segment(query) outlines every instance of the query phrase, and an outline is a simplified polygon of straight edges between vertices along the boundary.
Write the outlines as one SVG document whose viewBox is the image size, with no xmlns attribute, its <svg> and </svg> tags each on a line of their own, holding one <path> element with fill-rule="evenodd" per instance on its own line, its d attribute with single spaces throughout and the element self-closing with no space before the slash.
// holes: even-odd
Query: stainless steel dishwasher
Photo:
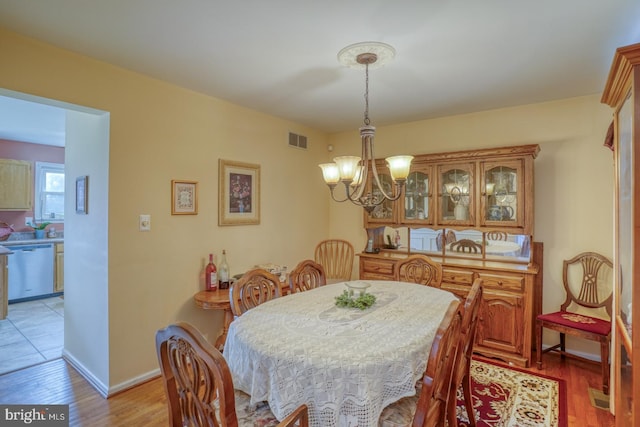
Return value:
<svg viewBox="0 0 640 427">
<path fill-rule="evenodd" d="M 47 243 L 45 244 L 35 244 L 17 245 L 8 247 L 13 253 L 8 256 L 8 298 L 9 302 L 17 302 L 21 300 L 26 300 L 43 295 L 53 294 L 54 259 L 53 244 Z"/>
</svg>

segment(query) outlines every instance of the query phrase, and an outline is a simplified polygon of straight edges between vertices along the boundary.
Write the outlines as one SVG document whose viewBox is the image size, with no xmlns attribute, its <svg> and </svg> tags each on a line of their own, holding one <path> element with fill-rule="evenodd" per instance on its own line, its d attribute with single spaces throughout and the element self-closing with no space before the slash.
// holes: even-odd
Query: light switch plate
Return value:
<svg viewBox="0 0 640 427">
<path fill-rule="evenodd" d="M 29 226 L 33 221 L 33 217 L 25 217 L 25 226 Z"/>
<path fill-rule="evenodd" d="M 146 214 L 142 214 L 140 215 L 139 216 L 139 230 L 142 231 L 150 231 L 151 229 L 151 219 L 150 215 Z"/>
</svg>

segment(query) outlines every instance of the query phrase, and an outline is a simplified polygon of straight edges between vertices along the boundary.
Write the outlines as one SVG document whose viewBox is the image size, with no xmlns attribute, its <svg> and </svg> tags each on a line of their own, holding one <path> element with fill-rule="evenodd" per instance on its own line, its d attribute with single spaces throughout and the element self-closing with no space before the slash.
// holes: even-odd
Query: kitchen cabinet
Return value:
<svg viewBox="0 0 640 427">
<path fill-rule="evenodd" d="M 519 146 L 430 154 L 416 154 L 405 187 L 404 202 L 384 202 L 370 214 L 364 213 L 365 228 L 369 229 L 384 226 L 432 227 L 436 228 L 492 230 L 499 229 L 510 233 L 532 236 L 534 223 L 533 215 L 534 209 L 533 184 L 534 174 L 533 162 L 539 151 L 539 145 L 533 144 Z M 385 164 L 379 160 L 378 170 L 385 187 L 392 188 L 390 176 Z"/>
<path fill-rule="evenodd" d="M 33 183 L 31 162 L 25 161 L 5 159 L 0 159 L 0 211 L 13 211 L 11 210 L 25 211 L 32 210 L 32 204 L 33 198 L 32 193 Z"/>
<path fill-rule="evenodd" d="M 475 278 L 483 279 L 483 299 L 479 313 L 474 352 L 493 358 L 497 358 L 517 366 L 526 367 L 530 365 L 532 357 L 535 317 L 540 313 L 542 296 L 541 272 L 539 267 L 542 257 L 542 243 L 535 242 L 533 248 L 533 263 L 527 264 L 479 261 L 435 256 L 431 258 L 442 264 L 443 272 L 441 288 L 449 291 L 464 299 L 470 290 Z M 389 251 L 384 251 L 377 254 L 359 253 L 360 273 L 359 278 L 363 280 L 393 280 L 396 270 L 397 263 L 408 255 Z"/>
<path fill-rule="evenodd" d="M 64 290 L 64 243 L 56 243 L 55 245 L 54 258 L 55 256 L 54 269 L 54 293 L 63 292 Z"/>
<path fill-rule="evenodd" d="M 638 326 L 633 327 L 633 322 L 638 323 L 640 318 L 640 207 L 637 202 L 640 198 L 640 171 L 637 166 L 640 162 L 640 43 L 617 49 L 615 53 L 602 98 L 602 102 L 614 108 L 613 127 L 613 153 L 615 169 L 614 226 L 614 269 L 617 273 L 614 282 L 614 306 L 613 315 L 615 336 L 612 342 L 612 358 L 614 377 L 613 396 L 614 400 L 616 426 L 637 426 L 640 422 L 640 339 Z"/>
</svg>

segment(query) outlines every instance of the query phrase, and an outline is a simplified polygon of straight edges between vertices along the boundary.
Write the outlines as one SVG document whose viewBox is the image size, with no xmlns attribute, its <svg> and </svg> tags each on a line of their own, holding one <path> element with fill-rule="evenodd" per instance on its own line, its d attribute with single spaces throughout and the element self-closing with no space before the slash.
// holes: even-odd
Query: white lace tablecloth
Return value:
<svg viewBox="0 0 640 427">
<path fill-rule="evenodd" d="M 266 400 L 280 421 L 302 403 L 309 405 L 310 425 L 317 427 L 350 426 L 376 426 L 383 408 L 401 398 L 415 393 L 415 382 L 422 376 L 434 336 L 448 306 L 456 297 L 449 292 L 421 285 L 398 282 L 366 280 L 372 286 L 367 290 L 378 298 L 371 308 L 364 310 L 335 307 L 335 299 L 345 288 L 344 283 L 329 285 L 309 291 L 278 298 L 250 310 L 231 323 L 224 349 L 224 356 L 230 368 L 235 387 L 249 394 L 253 405 Z"/>
</svg>

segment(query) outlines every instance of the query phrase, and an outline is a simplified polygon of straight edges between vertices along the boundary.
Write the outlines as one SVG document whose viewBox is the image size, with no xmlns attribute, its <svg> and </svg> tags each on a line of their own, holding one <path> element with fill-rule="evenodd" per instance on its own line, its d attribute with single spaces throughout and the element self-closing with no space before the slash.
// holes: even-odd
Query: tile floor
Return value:
<svg viewBox="0 0 640 427">
<path fill-rule="evenodd" d="M 45 361 L 61 357 L 64 341 L 64 300 L 60 296 L 38 300 L 9 304 L 7 318 L 0 321 L 0 374 L 16 370 Z"/>
</svg>

